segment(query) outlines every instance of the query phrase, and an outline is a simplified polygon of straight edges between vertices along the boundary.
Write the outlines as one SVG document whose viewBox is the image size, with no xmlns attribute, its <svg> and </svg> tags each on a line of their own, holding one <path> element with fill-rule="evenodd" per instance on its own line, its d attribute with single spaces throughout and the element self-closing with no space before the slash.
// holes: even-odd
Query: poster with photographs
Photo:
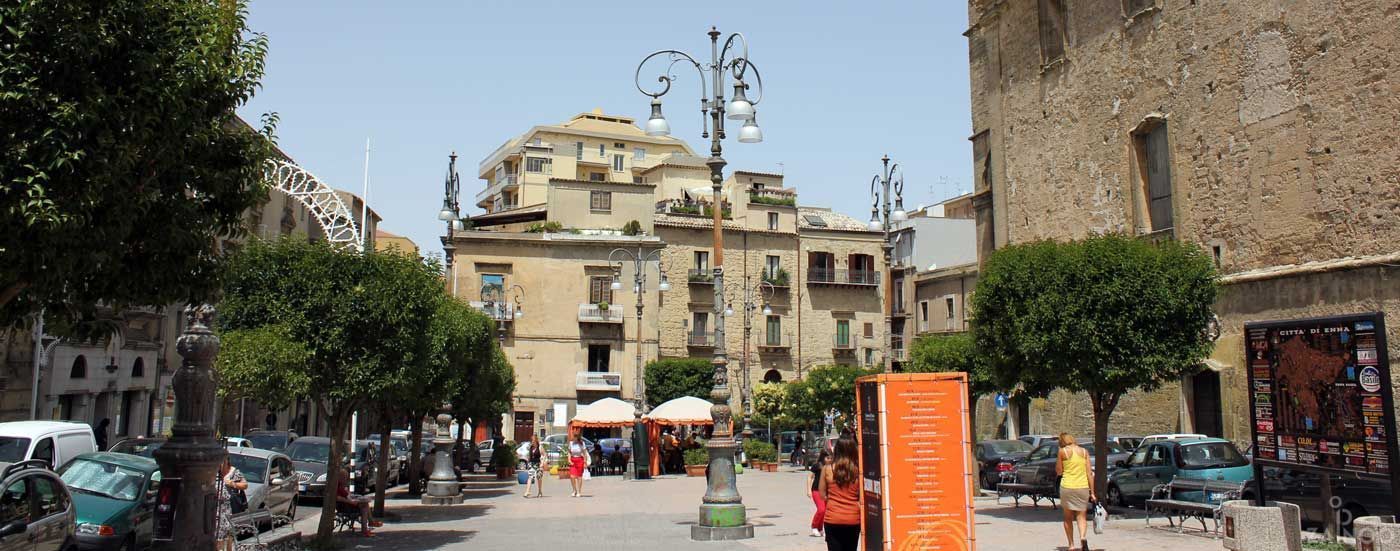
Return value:
<svg viewBox="0 0 1400 551">
<path fill-rule="evenodd" d="M 1396 442 L 1388 361 L 1385 353 L 1383 317 L 1377 314 L 1245 324 L 1250 399 L 1256 460 L 1263 464 L 1389 477 L 1390 451 Z"/>
</svg>

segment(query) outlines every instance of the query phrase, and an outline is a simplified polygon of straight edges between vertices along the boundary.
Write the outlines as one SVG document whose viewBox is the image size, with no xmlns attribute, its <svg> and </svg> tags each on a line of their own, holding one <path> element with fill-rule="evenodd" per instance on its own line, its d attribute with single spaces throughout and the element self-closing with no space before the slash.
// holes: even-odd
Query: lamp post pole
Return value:
<svg viewBox="0 0 1400 551">
<path fill-rule="evenodd" d="M 886 277 L 884 283 L 884 335 L 882 341 L 883 371 L 887 373 L 892 372 L 892 357 L 891 350 L 893 323 L 893 270 L 891 266 L 893 244 L 891 240 L 892 223 L 905 221 L 908 217 L 902 206 L 903 179 L 897 164 L 891 165 L 889 156 L 885 155 L 881 158 L 883 165 L 881 171 L 872 180 L 871 186 L 872 204 L 872 213 L 869 225 L 872 230 L 883 231 L 882 247 Z M 893 185 L 895 195 L 893 212 L 891 208 L 891 189 Z"/>
<path fill-rule="evenodd" d="M 736 445 L 733 432 L 724 330 L 723 229 L 723 203 L 722 192 L 724 160 L 721 141 L 725 137 L 724 122 L 726 118 L 744 122 L 737 139 L 744 143 L 756 143 L 762 140 L 754 108 L 762 99 L 762 82 L 758 69 L 748 59 L 746 39 L 739 33 L 731 34 L 720 46 L 720 31 L 712 27 L 708 33 L 711 41 L 710 63 L 702 65 L 691 56 L 678 50 L 661 50 L 644 57 L 634 76 L 638 90 L 651 98 L 652 114 L 646 125 L 647 135 L 660 136 L 669 134 L 669 124 L 662 115 L 660 97 L 666 94 L 677 77 L 669 72 L 678 64 L 689 64 L 697 70 L 701 91 L 702 137 L 711 138 L 711 155 L 706 163 L 710 170 L 712 190 L 714 314 L 716 319 L 714 356 L 712 360 L 714 383 L 710 395 L 714 432 L 706 447 L 709 453 L 707 488 L 699 510 L 699 522 L 691 527 L 691 539 L 704 541 L 753 538 L 753 526 L 747 522 L 742 498 L 738 492 L 734 461 Z M 663 85 L 658 92 L 642 88 L 640 74 L 649 61 L 658 57 L 669 63 L 656 80 Z M 759 96 L 751 101 L 744 95 L 749 86 L 744 79 L 751 70 Z M 724 99 L 726 73 L 733 78 L 734 96 L 727 105 Z"/>
<path fill-rule="evenodd" d="M 662 292 L 669 291 L 670 285 L 664 270 L 660 264 L 661 249 L 655 249 L 648 253 L 640 245 L 635 254 L 630 250 L 619 248 L 611 251 L 608 260 L 611 265 L 615 255 L 622 254 L 634 262 L 634 286 L 636 317 L 636 345 L 634 371 L 634 405 L 633 452 L 629 458 L 630 465 L 628 471 L 636 479 L 650 479 L 650 471 L 649 442 L 642 418 L 646 409 L 643 364 L 642 335 L 644 305 L 643 298 L 646 282 L 645 274 L 646 262 L 656 260 L 659 276 L 658 290 Z M 615 291 L 621 289 L 620 274 L 622 264 L 619 260 L 614 267 L 614 276 L 609 288 Z"/>
<path fill-rule="evenodd" d="M 450 281 L 448 287 L 449 294 L 455 298 L 457 281 L 455 273 L 454 258 L 456 248 L 454 242 L 454 232 L 465 229 L 465 224 L 461 218 L 459 201 L 460 191 L 460 178 L 455 168 L 455 161 L 457 157 L 454 150 L 449 157 L 449 164 L 444 185 L 444 199 L 442 209 L 438 215 L 438 219 L 446 224 L 445 237 L 442 238 L 445 257 L 446 274 Z"/>
<path fill-rule="evenodd" d="M 753 435 L 751 420 L 753 412 L 752 401 L 752 385 L 749 358 L 752 313 L 761 307 L 754 299 L 762 298 L 761 310 L 766 317 L 772 314 L 771 304 L 771 298 L 775 292 L 773 285 L 767 281 L 760 281 L 757 287 L 748 287 L 746 277 L 743 307 L 744 315 L 743 352 L 741 359 L 742 384 L 741 389 L 741 405 L 743 409 L 743 440 L 748 441 Z M 754 296 L 755 288 L 761 294 L 758 298 Z M 762 295 L 765 285 L 767 289 L 766 295 Z"/>
</svg>

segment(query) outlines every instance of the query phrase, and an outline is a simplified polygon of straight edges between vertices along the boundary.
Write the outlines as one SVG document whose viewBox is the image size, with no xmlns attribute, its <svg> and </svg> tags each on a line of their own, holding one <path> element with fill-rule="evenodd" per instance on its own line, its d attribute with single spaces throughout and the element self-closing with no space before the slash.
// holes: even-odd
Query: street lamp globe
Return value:
<svg viewBox="0 0 1400 551">
<path fill-rule="evenodd" d="M 897 208 L 891 213 L 891 219 L 894 221 L 901 222 L 907 220 L 907 213 L 901 208 Z"/>
<path fill-rule="evenodd" d="M 465 229 L 465 225 L 462 219 L 456 218 L 452 220 L 452 227 L 454 231 L 461 231 Z"/>
<path fill-rule="evenodd" d="M 734 314 L 734 312 L 731 306 L 727 305 L 724 311 L 724 314 L 726 317 L 735 315 Z"/>
<path fill-rule="evenodd" d="M 869 222 L 869 229 L 872 231 L 880 231 L 883 229 L 883 225 L 877 217 L 873 217 Z"/>
<path fill-rule="evenodd" d="M 514 317 L 518 319 L 518 318 L 522 318 L 524 314 L 523 309 L 518 305 L 517 305 L 514 313 Z"/>
<path fill-rule="evenodd" d="M 439 221 L 451 221 L 454 217 L 454 213 L 449 202 L 445 199 L 443 208 L 438 215 Z"/>
<path fill-rule="evenodd" d="M 736 80 L 734 87 L 734 92 L 733 97 L 726 107 L 727 118 L 733 120 L 750 120 L 754 118 L 755 114 L 753 106 L 746 97 L 744 91 L 748 86 L 741 80 Z"/>
<path fill-rule="evenodd" d="M 667 278 L 663 275 L 660 282 L 658 286 L 659 290 L 664 292 L 670 290 L 671 286 Z"/>
<path fill-rule="evenodd" d="M 761 130 L 756 123 L 756 117 L 752 117 L 746 120 L 739 133 L 738 141 L 742 143 L 761 143 L 763 138 Z"/>
<path fill-rule="evenodd" d="M 772 309 L 771 308 L 768 304 L 764 304 L 762 311 L 763 315 L 768 316 L 772 315 L 773 313 Z"/>
<path fill-rule="evenodd" d="M 617 277 L 614 277 L 612 281 L 610 286 L 611 290 L 617 291 L 622 289 L 622 285 L 620 281 Z"/>
<path fill-rule="evenodd" d="M 653 99 L 651 103 L 652 111 L 651 115 L 646 124 L 646 134 L 650 136 L 666 136 L 670 134 L 670 126 L 662 114 L 661 109 L 661 101 L 658 99 Z"/>
</svg>

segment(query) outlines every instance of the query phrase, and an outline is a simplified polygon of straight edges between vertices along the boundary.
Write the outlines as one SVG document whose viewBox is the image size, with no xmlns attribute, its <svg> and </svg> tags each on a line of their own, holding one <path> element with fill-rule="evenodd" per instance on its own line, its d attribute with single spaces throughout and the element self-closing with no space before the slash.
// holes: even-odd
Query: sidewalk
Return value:
<svg viewBox="0 0 1400 551">
<path fill-rule="evenodd" d="M 427 507 L 396 493 L 389 503 L 390 510 L 401 517 L 397 522 L 387 522 L 372 539 L 344 533 L 337 538 L 345 549 L 413 550 L 438 549 L 458 550 L 477 549 L 651 551 L 676 551 L 733 549 L 785 551 L 826 549 L 822 540 L 808 536 L 813 506 L 805 488 L 806 472 L 789 470 L 777 473 L 747 472 L 739 477 L 739 487 L 755 528 L 755 539 L 728 543 L 705 543 L 689 541 L 689 526 L 695 522 L 705 479 L 669 476 L 647 481 L 627 481 L 614 477 L 599 477 L 587 482 L 584 498 L 570 498 L 568 482 L 550 478 L 545 485 L 546 498 L 521 498 L 522 485 L 478 475 L 465 484 L 468 497 L 463 506 Z M 1054 550 L 1063 540 L 1059 509 L 999 506 L 993 498 L 978 498 L 976 529 L 979 551 Z M 1220 541 L 1192 533 L 1181 534 L 1147 525 L 1141 518 L 1112 520 L 1106 533 L 1091 540 L 1095 550 L 1126 551 L 1169 549 L 1176 551 L 1216 551 L 1222 549 Z M 296 523 L 305 535 L 314 533 L 317 519 L 314 514 Z"/>
</svg>

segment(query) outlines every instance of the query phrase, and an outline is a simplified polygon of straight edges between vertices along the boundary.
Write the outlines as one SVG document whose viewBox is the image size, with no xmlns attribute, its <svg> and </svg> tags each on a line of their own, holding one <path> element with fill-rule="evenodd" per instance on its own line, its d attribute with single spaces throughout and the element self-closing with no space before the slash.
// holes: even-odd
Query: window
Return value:
<svg viewBox="0 0 1400 551">
<path fill-rule="evenodd" d="M 863 326 L 863 333 L 865 338 L 873 338 L 873 323 L 867 322 Z"/>
<path fill-rule="evenodd" d="M 770 346 L 780 346 L 782 334 L 781 327 L 781 317 L 776 315 L 769 315 L 766 320 L 766 343 Z"/>
<path fill-rule="evenodd" d="M 624 169 L 624 155 L 620 154 L 615 154 L 613 157 L 613 171 L 618 172 L 622 172 Z"/>
<path fill-rule="evenodd" d="M 66 512 L 68 508 L 68 504 L 64 491 L 59 489 L 54 481 L 42 476 L 31 477 L 33 489 L 38 501 L 38 509 L 39 517 L 45 517 Z"/>
<path fill-rule="evenodd" d="M 45 460 L 49 464 L 51 469 L 56 467 L 54 464 L 55 460 L 54 455 L 54 439 L 50 437 L 42 440 L 36 445 L 32 454 L 31 458 L 36 459 Z"/>
<path fill-rule="evenodd" d="M 144 363 L 143 359 L 138 357 L 135 361 L 132 368 L 131 377 L 134 379 L 144 378 Z"/>
<path fill-rule="evenodd" d="M 692 325 L 692 335 L 703 335 L 707 333 L 708 325 L 708 312 L 693 312 Z"/>
<path fill-rule="evenodd" d="M 767 213 L 768 230 L 779 230 L 779 217 L 778 213 L 774 212 Z"/>
<path fill-rule="evenodd" d="M 78 355 L 74 361 L 70 373 L 70 379 L 82 379 L 86 377 L 86 358 L 82 355 Z"/>
<path fill-rule="evenodd" d="M 550 164 L 549 159 L 540 157 L 528 157 L 526 160 L 526 172 L 531 173 L 547 173 Z"/>
<path fill-rule="evenodd" d="M 645 160 L 646 150 L 639 147 L 634 149 L 633 158 L 636 161 L 641 161 Z"/>
<path fill-rule="evenodd" d="M 761 191 L 765 189 L 765 184 L 760 182 L 753 182 L 751 186 L 753 190 L 757 191 Z"/>
<path fill-rule="evenodd" d="M 851 343 L 850 326 L 850 320 L 837 320 L 836 325 L 836 346 L 843 348 L 849 347 Z"/>
<path fill-rule="evenodd" d="M 646 180 L 645 177 L 634 175 L 632 178 L 632 183 L 637 184 L 645 184 Z"/>
<path fill-rule="evenodd" d="M 709 253 L 706 251 L 694 251 L 694 269 L 702 271 L 708 271 L 709 267 L 708 265 Z"/>
<path fill-rule="evenodd" d="M 614 142 L 614 144 L 613 145 L 615 149 L 625 149 L 626 147 L 625 143 L 619 142 Z"/>
<path fill-rule="evenodd" d="M 1172 197 L 1172 188 L 1167 128 L 1165 122 L 1161 122 L 1146 132 L 1135 137 L 1135 144 L 1138 148 L 1138 159 L 1145 169 L 1141 171 L 1144 179 L 1144 194 L 1147 200 L 1148 228 L 1153 232 L 1168 230 L 1173 227 Z"/>
<path fill-rule="evenodd" d="M 605 344 L 601 345 L 592 344 L 588 346 L 588 372 L 596 372 L 605 373 L 610 371 L 609 360 L 610 359 L 611 347 Z"/>
<path fill-rule="evenodd" d="M 848 257 L 849 269 L 849 282 L 860 284 L 876 284 L 877 281 L 874 269 L 875 261 L 873 256 L 865 254 L 853 254 Z"/>
<path fill-rule="evenodd" d="M 481 286 L 484 294 L 486 294 L 488 288 L 495 288 L 493 292 L 498 293 L 504 290 L 504 275 L 500 274 L 481 274 Z"/>
<path fill-rule="evenodd" d="M 584 151 L 584 142 L 580 141 L 575 143 L 576 147 L 576 160 L 582 160 Z"/>
<path fill-rule="evenodd" d="M 7 525 L 16 521 L 22 521 L 27 523 L 31 520 L 29 495 L 24 478 L 9 485 L 0 496 L 0 523 Z"/>
<path fill-rule="evenodd" d="M 1150 448 L 1146 462 L 1146 466 L 1166 466 L 1168 463 L 1168 454 L 1164 445 L 1155 445 Z"/>
<path fill-rule="evenodd" d="M 904 289 L 903 278 L 894 281 L 893 286 L 894 295 L 892 307 L 892 311 L 899 313 L 905 313 L 904 298 Z"/>
<path fill-rule="evenodd" d="M 605 145 L 606 144 L 600 143 L 599 142 L 598 149 L 598 153 L 600 158 L 606 156 Z"/>
<path fill-rule="evenodd" d="M 928 331 L 929 327 L 929 305 L 928 301 L 921 301 L 919 304 L 919 331 L 921 332 Z"/>
<path fill-rule="evenodd" d="M 1048 65 L 1052 62 L 1064 57 L 1066 16 L 1065 18 L 1064 0 L 1039 0 L 1039 28 L 1043 62 Z"/>
<path fill-rule="evenodd" d="M 869 366 L 874 365 L 874 348 L 864 348 L 864 365 Z"/>
<path fill-rule="evenodd" d="M 606 181 L 606 175 L 602 173 L 589 173 L 589 181 L 600 182 Z"/>
<path fill-rule="evenodd" d="M 592 191 L 590 194 L 590 209 L 596 211 L 611 211 L 611 192 L 601 191 Z"/>
<path fill-rule="evenodd" d="M 780 265 L 781 260 L 780 256 L 772 255 L 766 256 L 765 275 L 768 279 L 776 279 L 781 268 Z"/>
<path fill-rule="evenodd" d="M 542 138 L 537 137 L 533 139 L 531 143 L 536 146 L 538 146 L 542 145 Z"/>
<path fill-rule="evenodd" d="M 946 297 L 945 300 L 946 322 L 946 329 L 951 331 L 955 329 L 955 320 L 956 316 L 955 309 L 955 302 L 953 297 Z"/>
<path fill-rule="evenodd" d="M 593 276 L 589 278 L 589 303 L 596 304 L 603 302 L 611 303 L 613 298 L 611 286 L 612 278 L 607 276 Z"/>
</svg>

